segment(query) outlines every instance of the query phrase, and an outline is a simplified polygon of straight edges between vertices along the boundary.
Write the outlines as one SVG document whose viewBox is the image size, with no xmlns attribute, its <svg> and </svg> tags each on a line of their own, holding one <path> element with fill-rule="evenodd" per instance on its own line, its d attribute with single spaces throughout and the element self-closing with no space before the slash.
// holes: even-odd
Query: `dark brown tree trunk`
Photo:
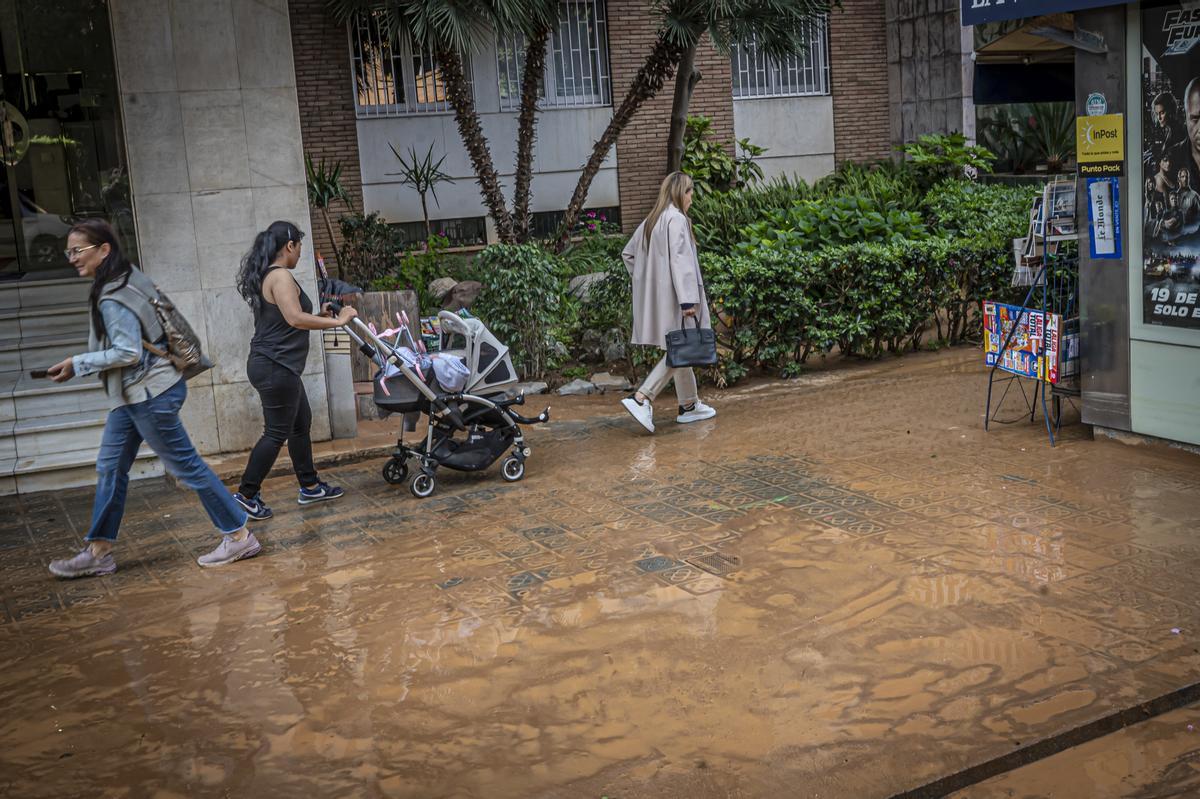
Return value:
<svg viewBox="0 0 1200 799">
<path fill-rule="evenodd" d="M 513 220 L 507 208 L 500 181 L 491 156 L 487 139 L 483 133 L 478 114 L 475 108 L 468 83 L 465 78 L 460 54 L 453 50 L 446 49 L 438 52 L 437 56 L 446 88 L 447 98 L 454 111 L 460 137 L 470 157 L 485 204 L 496 225 L 497 233 L 501 242 L 513 243 Z"/>
<path fill-rule="evenodd" d="M 682 55 L 682 49 L 669 43 L 660 35 L 649 55 L 632 82 L 622 102 L 614 111 L 612 119 L 599 139 L 595 142 L 592 153 L 584 167 L 557 234 L 556 251 L 561 253 L 569 241 L 570 233 L 578 220 L 592 182 L 604 160 L 624 129 L 643 104 L 659 92 L 667 80 L 672 77 Z"/>
<path fill-rule="evenodd" d="M 701 77 L 695 69 L 697 45 L 693 43 L 683 54 L 676 72 L 668 146 L 667 173 L 681 171 L 687 118 L 694 87 Z"/>
<path fill-rule="evenodd" d="M 518 122 L 518 131 L 513 208 L 514 239 L 519 243 L 529 240 L 531 224 L 530 203 L 530 190 L 533 172 L 533 154 L 536 137 L 537 105 L 540 85 L 544 74 L 547 44 L 550 33 L 549 28 L 540 30 L 527 44 L 522 75 L 522 89 Z"/>
<path fill-rule="evenodd" d="M 426 244 L 428 245 L 429 238 L 432 238 L 432 229 L 427 208 L 426 194 L 421 191 L 420 196 L 423 218 L 426 234 Z"/>
</svg>

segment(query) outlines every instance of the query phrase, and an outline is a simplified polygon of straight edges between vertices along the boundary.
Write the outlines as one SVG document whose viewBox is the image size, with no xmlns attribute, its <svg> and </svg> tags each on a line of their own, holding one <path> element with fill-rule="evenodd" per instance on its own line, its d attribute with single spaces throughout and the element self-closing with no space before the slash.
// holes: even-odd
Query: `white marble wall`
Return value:
<svg viewBox="0 0 1200 799">
<path fill-rule="evenodd" d="M 192 381 L 183 420 L 202 453 L 249 449 L 261 432 L 261 411 L 256 394 L 246 380 L 245 361 L 252 330 L 252 314 L 233 286 L 239 261 L 257 233 L 277 218 L 291 221 L 310 234 L 287 0 L 111 0 L 111 10 L 142 267 L 176 301 L 201 336 L 217 367 Z M 314 440 L 328 439 L 330 427 L 320 337 L 314 333 L 305 379 L 314 414 Z M 315 303 L 317 294 L 312 252 L 307 248 L 296 275 Z"/>
</svg>

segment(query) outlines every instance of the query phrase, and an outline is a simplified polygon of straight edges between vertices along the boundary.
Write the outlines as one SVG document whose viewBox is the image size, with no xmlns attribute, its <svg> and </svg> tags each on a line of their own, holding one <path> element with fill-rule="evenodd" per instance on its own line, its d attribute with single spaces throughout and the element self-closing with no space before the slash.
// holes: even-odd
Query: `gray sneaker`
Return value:
<svg viewBox="0 0 1200 799">
<path fill-rule="evenodd" d="M 197 561 L 201 567 L 213 567 L 227 565 L 236 561 L 256 556 L 261 550 L 261 546 L 252 533 L 241 541 L 235 541 L 231 535 L 224 536 L 220 544 L 212 551 L 199 557 Z"/>
<path fill-rule="evenodd" d="M 52 561 L 49 565 L 50 572 L 57 577 L 70 578 L 105 575 L 115 572 L 117 568 L 111 551 L 98 558 L 92 554 L 90 546 L 71 558 Z"/>
</svg>

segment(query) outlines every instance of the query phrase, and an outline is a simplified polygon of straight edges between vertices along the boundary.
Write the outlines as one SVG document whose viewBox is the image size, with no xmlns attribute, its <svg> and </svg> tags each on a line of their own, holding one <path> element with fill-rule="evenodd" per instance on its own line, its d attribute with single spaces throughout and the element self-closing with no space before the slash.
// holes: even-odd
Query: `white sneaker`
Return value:
<svg viewBox="0 0 1200 799">
<path fill-rule="evenodd" d="M 629 397 L 622 400 L 622 404 L 629 413 L 639 423 L 651 434 L 655 433 L 655 428 L 653 420 L 653 410 L 651 402 L 648 400 L 642 403 L 638 403 L 633 397 Z"/>
<path fill-rule="evenodd" d="M 676 419 L 676 423 L 685 424 L 701 421 L 715 417 L 717 413 L 715 409 L 697 400 L 691 410 L 685 410 L 681 405 L 679 408 L 679 414 Z"/>
</svg>

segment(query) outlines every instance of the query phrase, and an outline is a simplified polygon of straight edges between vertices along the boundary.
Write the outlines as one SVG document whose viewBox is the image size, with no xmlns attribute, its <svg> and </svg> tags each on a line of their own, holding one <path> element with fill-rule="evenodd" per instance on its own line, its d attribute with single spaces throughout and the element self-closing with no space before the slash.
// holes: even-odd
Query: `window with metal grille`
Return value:
<svg viewBox="0 0 1200 799">
<path fill-rule="evenodd" d="M 377 10 L 358 14 L 349 24 L 349 33 L 357 117 L 381 117 L 411 114 L 442 114 L 454 112 L 447 98 L 447 88 L 440 68 L 431 52 L 423 46 L 416 44 L 404 33 L 392 33 L 389 29 L 387 12 Z M 470 83 L 470 61 L 465 57 L 463 67 Z"/>
<path fill-rule="evenodd" d="M 559 19 L 548 43 L 546 66 L 539 91 L 539 106 L 546 108 L 592 107 L 612 105 L 608 55 L 606 10 L 603 0 L 563 0 L 559 5 Z M 521 34 L 498 38 L 497 44 L 498 79 L 501 107 L 505 110 L 516 110 L 520 105 L 521 83 L 526 42 Z"/>
<path fill-rule="evenodd" d="M 778 60 L 769 58 L 759 51 L 755 40 L 733 44 L 731 55 L 733 94 L 735 98 L 764 98 L 829 94 L 829 59 L 827 25 L 827 17 L 823 15 L 808 23 L 807 46 L 803 53 Z"/>
<path fill-rule="evenodd" d="M 476 246 L 486 244 L 486 225 L 485 216 L 470 217 L 430 220 L 435 233 L 448 239 L 451 247 Z M 414 221 L 392 224 L 399 233 L 404 246 L 415 246 L 426 241 L 426 229 L 423 221 Z"/>
</svg>

